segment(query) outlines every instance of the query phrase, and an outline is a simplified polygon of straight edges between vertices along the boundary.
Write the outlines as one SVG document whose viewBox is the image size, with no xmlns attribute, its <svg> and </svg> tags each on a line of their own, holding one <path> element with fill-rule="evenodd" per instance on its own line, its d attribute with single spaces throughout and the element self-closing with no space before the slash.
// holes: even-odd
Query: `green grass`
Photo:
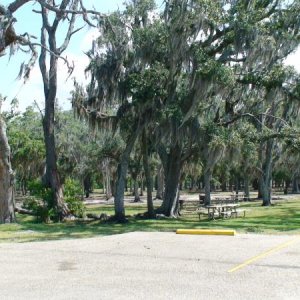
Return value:
<svg viewBox="0 0 300 300">
<path fill-rule="evenodd" d="M 189 215 L 176 219 L 142 220 L 134 218 L 133 215 L 139 213 L 143 213 L 146 208 L 145 204 L 130 204 L 126 209 L 126 213 L 129 217 L 129 221 L 127 224 L 105 223 L 99 221 L 87 222 L 70 221 L 64 223 L 42 224 L 36 222 L 34 217 L 21 215 L 17 215 L 18 220 L 18 224 L 8 224 L 0 225 L 0 242 L 22 242 L 39 241 L 60 239 L 81 238 L 93 237 L 101 235 L 107 235 L 118 234 L 136 231 L 168 231 L 166 232 L 174 231 L 179 228 L 185 229 L 198 228 L 213 228 L 234 229 L 240 232 L 269 233 L 274 234 L 300 234 L 300 199 L 295 198 L 285 202 L 280 202 L 270 207 L 262 207 L 260 202 L 252 202 L 241 205 L 247 210 L 245 218 L 241 217 L 232 219 L 221 219 L 213 221 L 203 218 L 200 222 L 197 215 Z M 112 205 L 104 205 L 92 205 L 87 207 L 87 212 L 98 213 L 105 213 L 112 215 L 114 210 Z"/>
</svg>

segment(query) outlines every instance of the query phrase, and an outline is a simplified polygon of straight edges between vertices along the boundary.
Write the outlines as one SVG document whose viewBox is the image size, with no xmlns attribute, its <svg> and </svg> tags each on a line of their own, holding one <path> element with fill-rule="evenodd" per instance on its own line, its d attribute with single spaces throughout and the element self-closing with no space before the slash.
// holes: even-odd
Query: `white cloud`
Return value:
<svg viewBox="0 0 300 300">
<path fill-rule="evenodd" d="M 94 29 L 89 30 L 85 36 L 82 40 L 80 46 L 80 50 L 83 52 L 85 52 L 91 49 L 92 45 L 92 41 L 96 39 L 99 35 L 99 30 L 96 28 L 92 28 Z"/>
<path fill-rule="evenodd" d="M 289 57 L 285 60 L 285 64 L 293 66 L 299 73 L 300 71 L 300 48 L 298 48 L 295 52 L 288 56 Z"/>
</svg>

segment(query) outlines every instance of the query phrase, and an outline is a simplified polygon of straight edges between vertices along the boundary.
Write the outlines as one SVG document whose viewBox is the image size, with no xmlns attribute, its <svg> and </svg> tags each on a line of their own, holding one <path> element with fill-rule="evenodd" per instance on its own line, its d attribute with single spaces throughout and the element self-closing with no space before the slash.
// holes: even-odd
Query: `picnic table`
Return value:
<svg viewBox="0 0 300 300">
<path fill-rule="evenodd" d="M 211 199 L 211 204 L 205 207 L 200 200 L 180 199 L 179 202 L 179 214 L 185 215 L 192 214 L 198 214 L 200 220 L 202 215 L 207 216 L 209 220 L 214 220 L 217 218 L 225 218 L 238 217 L 242 212 L 245 218 L 246 209 L 236 209 L 239 207 L 238 200 L 230 195 L 223 197 L 215 197 Z"/>
<path fill-rule="evenodd" d="M 233 216 L 237 216 L 237 207 L 240 205 L 232 203 L 231 203 L 229 204 L 220 204 L 210 205 L 206 206 L 206 207 L 208 214 L 208 218 L 212 220 L 213 220 L 218 217 L 218 218 L 222 217 L 223 218 L 229 218 Z"/>
</svg>

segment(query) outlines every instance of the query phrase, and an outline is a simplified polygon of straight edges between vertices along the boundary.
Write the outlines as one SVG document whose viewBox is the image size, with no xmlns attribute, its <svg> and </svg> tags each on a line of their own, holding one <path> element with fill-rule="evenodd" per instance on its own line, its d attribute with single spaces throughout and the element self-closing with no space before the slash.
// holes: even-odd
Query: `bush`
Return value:
<svg viewBox="0 0 300 300">
<path fill-rule="evenodd" d="M 28 197 L 23 201 L 22 206 L 23 208 L 31 211 L 36 213 L 38 208 L 41 204 L 36 198 L 32 197 Z"/>
<path fill-rule="evenodd" d="M 50 188 L 45 188 L 41 181 L 42 180 L 33 180 L 28 183 L 28 189 L 31 195 L 43 201 L 45 205 L 46 205 L 49 207 L 53 207 L 53 194 Z"/>
<path fill-rule="evenodd" d="M 64 196 L 68 198 L 71 197 L 76 197 L 81 198 L 82 196 L 82 188 L 80 182 L 76 180 L 68 178 L 69 179 L 66 179 L 64 186 Z"/>
<path fill-rule="evenodd" d="M 53 194 L 51 189 L 44 187 L 41 180 L 33 180 L 28 183 L 28 189 L 32 197 L 27 198 L 24 202 L 22 206 L 26 209 L 31 210 L 37 216 L 37 220 L 41 222 L 46 222 L 47 224 L 51 220 L 58 220 L 58 212 L 53 207 Z"/>
<path fill-rule="evenodd" d="M 71 213 L 75 216 L 79 217 L 83 217 L 85 210 L 84 203 L 83 205 L 82 198 L 82 188 L 80 182 L 76 180 L 68 178 L 65 183 L 64 186 L 64 190 L 65 202 L 66 202 Z"/>
<path fill-rule="evenodd" d="M 35 214 L 39 222 L 43 222 L 47 223 L 50 222 L 51 217 L 55 217 L 52 210 L 47 207 L 43 201 L 38 199 L 34 197 L 27 197 L 23 202 L 22 207 L 25 209 L 29 210 Z"/>
<path fill-rule="evenodd" d="M 85 212 L 85 207 L 81 199 L 80 199 L 76 197 L 68 197 L 64 199 L 66 203 L 67 204 L 71 214 L 78 217 L 82 218 Z"/>
<path fill-rule="evenodd" d="M 50 188 L 45 188 L 40 180 L 34 180 L 28 183 L 28 189 L 30 192 L 31 196 L 24 200 L 22 207 L 31 211 L 36 215 L 38 220 L 42 222 L 50 222 L 50 220 L 58 220 L 59 216 L 58 212 L 54 206 L 53 199 L 53 194 Z M 84 205 L 82 201 L 82 189 L 80 184 L 78 181 L 71 179 L 67 179 L 64 186 L 64 193 L 65 201 L 69 209 L 71 214 L 78 217 L 83 217 L 85 210 Z"/>
</svg>

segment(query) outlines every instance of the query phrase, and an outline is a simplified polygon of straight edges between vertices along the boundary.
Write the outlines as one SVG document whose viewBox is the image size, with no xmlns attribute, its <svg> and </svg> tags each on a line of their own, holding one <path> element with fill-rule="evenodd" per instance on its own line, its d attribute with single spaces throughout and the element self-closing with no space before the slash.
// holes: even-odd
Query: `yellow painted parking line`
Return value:
<svg viewBox="0 0 300 300">
<path fill-rule="evenodd" d="M 256 261 L 268 256 L 269 255 L 280 250 L 285 248 L 291 245 L 300 241 L 300 237 L 297 237 L 297 238 L 287 242 L 279 245 L 258 255 L 248 260 L 247 260 L 243 263 L 233 268 L 228 271 L 230 273 L 232 273 L 245 267 L 251 264 Z"/>
<path fill-rule="evenodd" d="M 235 230 L 214 229 L 177 229 L 176 232 L 176 234 L 183 234 L 206 235 L 228 235 L 233 236 L 236 234 Z"/>
</svg>

